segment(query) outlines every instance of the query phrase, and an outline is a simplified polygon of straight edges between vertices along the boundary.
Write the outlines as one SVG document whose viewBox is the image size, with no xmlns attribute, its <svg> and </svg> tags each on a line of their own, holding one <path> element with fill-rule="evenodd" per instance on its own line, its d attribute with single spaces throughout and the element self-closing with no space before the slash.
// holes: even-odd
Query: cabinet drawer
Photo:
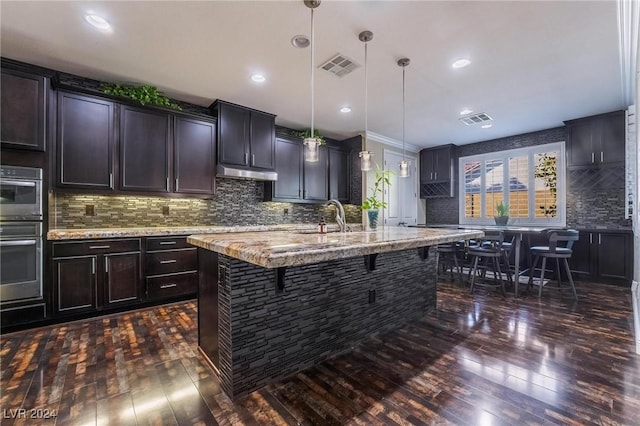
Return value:
<svg viewBox="0 0 640 426">
<path fill-rule="evenodd" d="M 186 249 L 148 253 L 146 255 L 146 275 L 159 275 L 187 271 L 196 271 L 198 267 L 197 262 L 197 248 L 189 248 L 191 249 Z"/>
<path fill-rule="evenodd" d="M 187 248 L 192 248 L 194 247 L 186 242 L 186 236 L 181 236 L 179 237 L 160 237 L 146 238 L 146 250 L 150 251 L 169 250 Z"/>
<path fill-rule="evenodd" d="M 125 239 L 123 240 L 98 240 L 75 242 L 53 243 L 52 252 L 52 257 L 58 257 L 75 256 L 97 254 L 107 253 L 130 252 L 140 251 L 140 239 Z"/>
<path fill-rule="evenodd" d="M 188 272 L 168 275 L 164 276 L 147 278 L 147 290 L 149 299 L 160 299 L 168 297 L 186 294 L 195 294 L 197 290 L 198 274 L 197 272 Z"/>
</svg>

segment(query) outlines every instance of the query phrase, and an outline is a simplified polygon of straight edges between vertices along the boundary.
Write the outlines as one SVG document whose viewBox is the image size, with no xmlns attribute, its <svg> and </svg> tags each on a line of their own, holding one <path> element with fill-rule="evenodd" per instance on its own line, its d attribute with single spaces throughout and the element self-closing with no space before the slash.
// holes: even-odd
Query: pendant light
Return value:
<svg viewBox="0 0 640 426">
<path fill-rule="evenodd" d="M 406 58 L 401 58 L 397 63 L 402 69 L 402 108 L 403 106 L 402 115 L 403 119 L 402 124 L 402 160 L 399 164 L 399 177 L 409 177 L 409 164 L 405 158 L 405 69 L 410 63 L 410 59 Z"/>
<path fill-rule="evenodd" d="M 314 41 L 314 9 L 320 5 L 321 1 L 319 0 L 304 0 L 304 5 L 311 9 L 311 34 L 310 38 L 311 54 L 311 124 L 309 137 L 305 138 L 303 143 L 304 145 L 304 159 L 308 162 L 317 162 L 319 159 L 319 147 L 321 143 L 320 139 L 315 137 L 314 120 L 314 75 L 315 71 L 314 54 L 314 50 L 315 46 Z"/>
<path fill-rule="evenodd" d="M 365 148 L 367 144 L 368 110 L 368 88 L 367 59 L 368 59 L 367 50 L 368 42 L 372 40 L 374 34 L 370 31 L 362 31 L 359 35 L 359 40 L 364 42 L 365 50 L 364 62 L 365 80 L 365 116 L 364 135 L 362 143 Z M 373 154 L 370 151 L 364 150 L 359 152 L 359 156 L 361 160 L 361 171 L 367 171 L 371 170 L 371 158 Z"/>
</svg>

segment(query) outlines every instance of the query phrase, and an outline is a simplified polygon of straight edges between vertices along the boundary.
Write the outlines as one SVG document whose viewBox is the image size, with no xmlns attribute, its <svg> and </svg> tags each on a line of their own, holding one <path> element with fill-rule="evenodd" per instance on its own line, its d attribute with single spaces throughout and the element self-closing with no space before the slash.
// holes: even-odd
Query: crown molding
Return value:
<svg viewBox="0 0 640 426">
<path fill-rule="evenodd" d="M 403 145 L 402 141 L 391 138 L 372 132 L 366 131 L 366 139 L 381 143 L 390 146 L 402 149 Z M 411 152 L 418 153 L 422 148 L 405 142 L 405 151 Z M 364 136 L 364 132 L 360 135 Z"/>
</svg>

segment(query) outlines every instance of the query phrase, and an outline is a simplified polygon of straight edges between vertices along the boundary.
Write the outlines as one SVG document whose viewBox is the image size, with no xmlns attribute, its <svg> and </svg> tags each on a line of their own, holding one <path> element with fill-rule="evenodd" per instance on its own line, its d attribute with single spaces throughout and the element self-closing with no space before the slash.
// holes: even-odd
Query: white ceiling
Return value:
<svg viewBox="0 0 640 426">
<path fill-rule="evenodd" d="M 405 56 L 412 60 L 406 71 L 406 143 L 421 147 L 450 143 L 465 144 L 559 126 L 564 120 L 626 108 L 630 94 L 624 85 L 619 43 L 618 2 L 528 1 L 507 2 L 489 1 L 324 1 L 315 12 L 316 66 L 339 52 L 364 65 L 364 45 L 357 37 L 362 30 L 371 30 L 375 36 L 369 44 L 369 97 L 368 130 L 384 137 L 402 141 L 402 70 L 395 62 Z M 310 49 L 294 49 L 289 40 L 296 34 L 310 35 L 310 10 L 299 1 L 30 2 L 0 1 L 2 56 L 100 80 L 153 84 L 171 97 L 205 106 L 217 98 L 277 114 L 277 124 L 295 128 L 309 128 L 311 118 L 310 73 Z M 364 70 L 363 66 L 341 79 L 318 69 L 316 73 L 315 125 L 324 135 L 341 139 L 364 131 Z M 489 114 L 494 120 L 491 129 L 463 125 L 457 118 L 464 107 Z M 88 10 L 102 15 L 114 26 L 111 33 L 98 32 L 82 19 Z M 450 64 L 459 57 L 470 58 L 472 65 L 455 71 Z M 256 71 L 266 75 L 267 81 L 259 86 L 248 78 Z M 346 104 L 353 109 L 348 115 L 338 111 Z"/>
</svg>

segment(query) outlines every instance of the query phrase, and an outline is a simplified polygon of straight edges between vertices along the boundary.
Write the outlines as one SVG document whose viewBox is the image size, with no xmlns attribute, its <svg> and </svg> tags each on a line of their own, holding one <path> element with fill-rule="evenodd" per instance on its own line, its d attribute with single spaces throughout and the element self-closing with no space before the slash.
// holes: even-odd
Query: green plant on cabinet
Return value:
<svg viewBox="0 0 640 426">
<path fill-rule="evenodd" d="M 134 100 L 144 106 L 148 104 L 165 107 L 177 110 L 183 110 L 180 106 L 172 101 L 155 87 L 150 85 L 132 86 L 134 85 L 122 85 L 115 83 L 102 83 L 102 89 L 105 94 L 113 95 Z"/>
<path fill-rule="evenodd" d="M 295 133 L 296 135 L 304 140 L 304 139 L 312 137 L 311 134 L 311 130 L 309 129 L 305 129 L 307 130 L 297 132 Z M 318 129 L 314 129 L 313 136 L 315 138 L 319 140 L 321 145 L 327 144 L 326 143 L 326 141 L 324 137 L 319 133 Z"/>
</svg>

